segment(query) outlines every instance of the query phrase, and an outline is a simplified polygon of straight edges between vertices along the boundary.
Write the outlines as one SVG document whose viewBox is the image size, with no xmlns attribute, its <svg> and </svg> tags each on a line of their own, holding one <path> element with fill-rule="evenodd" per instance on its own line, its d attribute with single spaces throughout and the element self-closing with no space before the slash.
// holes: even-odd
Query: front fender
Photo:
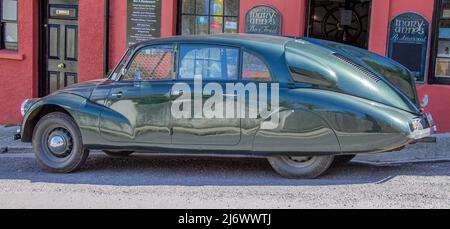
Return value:
<svg viewBox="0 0 450 229">
<path fill-rule="evenodd" d="M 88 136 L 98 136 L 99 131 L 98 130 L 99 117 L 100 109 L 98 109 L 99 105 L 91 102 L 87 99 L 78 95 L 67 93 L 59 93 L 40 99 L 31 106 L 26 113 L 22 122 L 21 129 L 22 140 L 25 142 L 31 142 L 33 130 L 40 118 L 41 118 L 47 114 L 54 112 L 64 112 L 71 116 L 80 129 L 83 137 Z"/>
</svg>

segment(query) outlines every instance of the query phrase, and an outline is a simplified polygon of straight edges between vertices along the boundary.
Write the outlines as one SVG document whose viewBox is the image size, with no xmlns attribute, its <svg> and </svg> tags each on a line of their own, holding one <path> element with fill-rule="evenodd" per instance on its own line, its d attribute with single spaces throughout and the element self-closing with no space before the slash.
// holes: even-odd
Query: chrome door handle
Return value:
<svg viewBox="0 0 450 229">
<path fill-rule="evenodd" d="M 222 96 L 229 98 L 237 98 L 237 95 L 235 94 L 225 94 Z"/>
<path fill-rule="evenodd" d="M 185 92 L 183 90 L 180 90 L 176 91 L 172 91 L 172 95 L 175 96 L 179 96 L 183 94 Z"/>
<path fill-rule="evenodd" d="M 124 95 L 123 94 L 122 92 L 118 92 L 116 93 L 112 93 L 111 96 L 116 98 L 120 98 Z"/>
</svg>

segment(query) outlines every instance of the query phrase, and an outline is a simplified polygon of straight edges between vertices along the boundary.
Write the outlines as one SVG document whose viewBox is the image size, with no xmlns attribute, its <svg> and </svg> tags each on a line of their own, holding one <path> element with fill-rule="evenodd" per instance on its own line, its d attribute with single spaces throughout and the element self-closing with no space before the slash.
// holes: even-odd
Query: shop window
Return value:
<svg viewBox="0 0 450 229">
<path fill-rule="evenodd" d="M 245 52 L 244 51 L 243 58 L 243 71 L 242 76 L 243 80 L 258 81 L 271 81 L 271 74 L 268 67 L 267 66 L 261 59 L 249 53 Z"/>
<path fill-rule="evenodd" d="M 239 15 L 239 0 L 181 0 L 180 31 L 181 35 L 195 35 L 208 34 L 231 33 L 238 33 Z"/>
<path fill-rule="evenodd" d="M 437 28 L 435 29 L 434 50 L 432 61 L 435 61 L 434 74 L 431 71 L 430 78 L 431 83 L 441 83 L 450 84 L 450 0 L 441 0 L 437 2 L 439 15 L 435 15 L 435 21 Z"/>
<path fill-rule="evenodd" d="M 18 0 L 0 0 L 0 49 L 4 49 L 17 50 L 18 48 L 18 35 L 17 10 Z"/>
<path fill-rule="evenodd" d="M 180 62 L 179 79 L 186 80 L 186 79 L 190 80 L 198 77 L 204 80 L 214 80 L 219 81 L 236 80 L 238 79 L 239 59 L 239 49 L 226 47 L 202 45 L 183 45 L 180 49 Z"/>
<path fill-rule="evenodd" d="M 129 81 L 146 81 L 167 80 L 172 78 L 172 73 L 174 49 L 173 46 L 156 46 L 142 49 L 138 54 L 136 54 L 133 60 L 129 66 L 126 74 L 125 75 L 124 80 Z"/>
</svg>

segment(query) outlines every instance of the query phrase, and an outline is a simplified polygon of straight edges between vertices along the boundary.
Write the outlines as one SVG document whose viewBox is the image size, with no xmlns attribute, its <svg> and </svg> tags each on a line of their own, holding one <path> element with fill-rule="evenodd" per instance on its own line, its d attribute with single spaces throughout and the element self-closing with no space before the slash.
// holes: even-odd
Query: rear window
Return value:
<svg viewBox="0 0 450 229">
<path fill-rule="evenodd" d="M 244 52 L 243 57 L 243 69 L 242 76 L 243 80 L 258 81 L 271 81 L 271 74 L 269 69 L 265 62 L 263 61 L 258 57 L 247 52 Z"/>
</svg>

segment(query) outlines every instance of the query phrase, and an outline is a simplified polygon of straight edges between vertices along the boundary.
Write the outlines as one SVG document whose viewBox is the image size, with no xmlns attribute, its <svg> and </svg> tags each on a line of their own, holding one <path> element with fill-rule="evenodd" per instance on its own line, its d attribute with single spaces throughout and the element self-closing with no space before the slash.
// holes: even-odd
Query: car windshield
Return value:
<svg viewBox="0 0 450 229">
<path fill-rule="evenodd" d="M 113 73 L 109 76 L 109 80 L 111 80 L 115 81 L 121 78 L 121 73 L 122 69 L 123 69 L 130 58 L 132 53 L 130 49 L 128 49 L 121 59 L 121 60 L 117 66 L 116 66 L 112 72 Z"/>
</svg>

